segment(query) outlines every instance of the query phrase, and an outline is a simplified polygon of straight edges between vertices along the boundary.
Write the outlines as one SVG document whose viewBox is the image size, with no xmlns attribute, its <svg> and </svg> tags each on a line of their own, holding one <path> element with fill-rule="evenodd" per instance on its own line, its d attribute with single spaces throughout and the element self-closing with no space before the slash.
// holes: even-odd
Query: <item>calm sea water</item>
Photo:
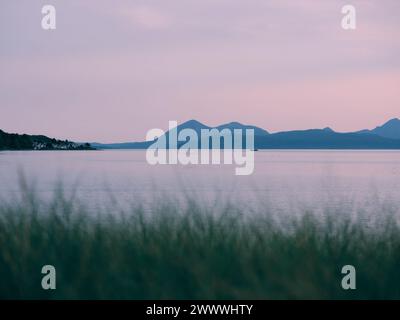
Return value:
<svg viewBox="0 0 400 320">
<path fill-rule="evenodd" d="M 161 197 L 174 201 L 189 197 L 200 199 L 206 205 L 212 206 L 216 204 L 229 202 L 238 206 L 253 208 L 261 206 L 270 210 L 286 212 L 293 212 L 308 210 L 333 210 L 344 207 L 348 211 L 361 210 L 378 213 L 380 206 L 395 205 L 400 201 L 400 151 L 394 151 L 267 151 L 255 152 L 255 172 L 249 176 L 235 176 L 233 165 L 160 165 L 152 166 L 147 163 L 144 151 L 122 150 L 111 151 L 44 151 L 0 152 L 0 197 L 3 201 L 21 195 L 20 180 L 23 175 L 38 195 L 45 200 L 52 197 L 57 186 L 62 185 L 66 194 L 74 194 L 89 207 L 96 207 L 113 198 L 119 205 L 123 206 L 140 201 L 146 203 Z"/>
</svg>

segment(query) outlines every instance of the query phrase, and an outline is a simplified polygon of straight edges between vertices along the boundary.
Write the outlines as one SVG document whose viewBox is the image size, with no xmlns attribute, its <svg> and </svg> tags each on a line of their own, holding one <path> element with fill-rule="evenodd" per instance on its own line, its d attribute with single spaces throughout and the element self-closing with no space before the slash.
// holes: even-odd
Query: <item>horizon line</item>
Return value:
<svg viewBox="0 0 400 320">
<path fill-rule="evenodd" d="M 275 131 L 270 131 L 264 127 L 258 126 L 251 124 L 243 123 L 239 121 L 235 121 L 225 122 L 221 124 L 214 126 L 210 126 L 201 121 L 193 118 L 180 123 L 177 121 L 179 126 L 185 124 L 189 122 L 196 122 L 209 128 L 217 128 L 221 126 L 232 124 L 238 124 L 244 126 L 250 126 L 266 131 L 270 134 L 274 134 L 279 133 L 295 131 L 321 130 L 329 129 L 336 133 L 355 133 L 360 132 L 366 130 L 373 130 L 386 124 L 392 121 L 400 121 L 400 117 L 393 117 L 383 123 L 384 124 L 377 125 L 373 128 L 366 128 L 358 130 L 352 131 L 335 131 L 332 127 L 328 126 L 322 127 L 316 127 L 304 129 L 290 129 Z M 145 140 L 138 141 L 126 140 L 121 141 L 107 142 L 92 141 L 81 139 L 59 138 L 58 139 L 56 135 L 54 138 L 62 141 L 65 140 L 78 143 L 82 143 L 89 142 L 87 143 L 108 144 L 131 143 L 147 141 Z M 40 133 L 29 133 L 23 132 L 23 133 L 4 131 L 0 126 L 0 131 L 10 134 L 26 135 L 37 136 L 47 136 L 46 134 Z M 169 129 L 164 130 L 165 133 L 169 131 Z"/>
</svg>

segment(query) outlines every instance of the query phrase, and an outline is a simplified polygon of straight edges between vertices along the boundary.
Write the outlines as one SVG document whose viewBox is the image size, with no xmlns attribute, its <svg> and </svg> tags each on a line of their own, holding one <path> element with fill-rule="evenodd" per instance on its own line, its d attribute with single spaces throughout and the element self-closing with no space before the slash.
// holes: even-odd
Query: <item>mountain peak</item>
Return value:
<svg viewBox="0 0 400 320">
<path fill-rule="evenodd" d="M 244 130 L 249 129 L 253 129 L 256 136 L 263 136 L 269 134 L 267 131 L 261 128 L 251 125 L 245 125 L 236 121 L 225 124 L 223 124 L 217 127 L 216 128 L 220 130 L 224 129 L 228 129 L 232 130 L 236 129 L 240 129 Z"/>
<path fill-rule="evenodd" d="M 379 135 L 383 137 L 395 139 L 400 139 L 400 119 L 397 118 L 393 118 L 385 123 L 381 126 L 379 126 L 369 132 Z"/>
<path fill-rule="evenodd" d="M 396 118 L 392 118 L 394 119 L 391 119 L 382 125 L 375 128 L 375 129 L 382 128 L 395 127 L 399 127 L 400 129 L 400 119 Z"/>
<path fill-rule="evenodd" d="M 234 121 L 229 123 L 226 125 L 237 126 L 244 126 L 242 124 L 236 121 Z"/>
<path fill-rule="evenodd" d="M 393 118 L 391 119 L 384 124 L 383 126 L 388 125 L 394 125 L 392 124 L 400 125 L 400 119 L 398 118 Z"/>
<path fill-rule="evenodd" d="M 181 124 L 181 125 L 194 126 L 205 126 L 204 124 L 194 119 L 191 119 L 187 121 Z"/>
<path fill-rule="evenodd" d="M 197 131 L 198 130 L 210 128 L 208 126 L 194 119 L 191 119 L 179 125 L 178 124 L 178 129 L 184 129 L 188 128 L 193 129 Z"/>
</svg>

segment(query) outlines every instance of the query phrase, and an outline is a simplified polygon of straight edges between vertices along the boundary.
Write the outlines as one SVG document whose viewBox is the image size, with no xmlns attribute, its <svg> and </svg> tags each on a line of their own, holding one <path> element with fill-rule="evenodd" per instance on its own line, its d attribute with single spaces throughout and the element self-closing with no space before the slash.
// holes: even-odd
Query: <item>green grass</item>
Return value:
<svg viewBox="0 0 400 320">
<path fill-rule="evenodd" d="M 25 192 L 22 200 L 0 203 L 0 298 L 11 299 L 384 299 L 400 299 L 400 228 L 390 209 L 372 224 L 366 224 L 358 219 L 345 219 L 346 213 L 330 214 L 324 219 L 318 218 L 310 211 L 299 218 L 276 219 L 266 208 L 252 213 L 225 205 L 213 210 L 204 208 L 200 201 L 188 200 L 185 206 L 175 204 L 171 201 L 157 201 L 149 213 L 135 205 L 128 213 L 110 209 L 93 214 L 78 204 L 73 198 L 68 199 L 60 193 L 49 203 L 40 202 L 33 192 Z M 355 265 L 357 272 L 357 290 L 344 291 L 341 287 L 341 267 L 348 264 Z M 41 287 L 41 267 L 48 264 L 54 265 L 57 271 L 57 289 L 44 291 Z"/>
</svg>

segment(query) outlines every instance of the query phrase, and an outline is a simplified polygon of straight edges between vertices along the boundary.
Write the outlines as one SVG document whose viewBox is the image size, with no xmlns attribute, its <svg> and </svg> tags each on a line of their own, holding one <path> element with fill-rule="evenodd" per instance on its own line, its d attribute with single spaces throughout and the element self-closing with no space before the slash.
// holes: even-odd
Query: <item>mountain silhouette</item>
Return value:
<svg viewBox="0 0 400 320">
<path fill-rule="evenodd" d="M 396 118 L 390 120 L 381 126 L 379 126 L 372 130 L 364 130 L 357 132 L 359 133 L 374 134 L 378 135 L 382 137 L 396 139 L 400 139 L 400 119 Z"/>
<path fill-rule="evenodd" d="M 231 130 L 240 129 L 244 130 L 249 129 L 253 129 L 255 135 L 265 135 L 269 134 L 267 131 L 261 128 L 255 126 L 249 125 L 245 125 L 238 122 L 232 122 L 225 124 L 220 125 L 216 127 L 211 127 L 204 124 L 196 120 L 191 120 L 187 121 L 182 124 L 178 125 L 177 128 L 178 134 L 180 130 L 186 129 L 190 129 L 194 130 L 200 135 L 202 129 L 216 129 L 221 130 L 226 129 Z"/>
<path fill-rule="evenodd" d="M 249 129 L 253 129 L 256 136 L 262 136 L 267 135 L 270 133 L 269 132 L 265 130 L 255 126 L 249 125 L 244 125 L 238 122 L 229 122 L 231 123 L 221 125 L 217 127 L 215 127 L 219 130 L 228 129 L 232 130 L 236 129 L 240 129 L 244 130 Z"/>
<path fill-rule="evenodd" d="M 357 132 L 343 133 L 336 132 L 332 129 L 328 127 L 321 129 L 298 130 L 274 133 L 270 133 L 266 130 L 255 126 L 242 124 L 238 122 L 232 122 L 214 127 L 208 126 L 196 120 L 189 120 L 177 126 L 177 133 L 184 129 L 192 129 L 197 132 L 199 138 L 202 129 L 216 129 L 220 130 L 225 129 L 231 130 L 238 129 L 242 129 L 244 134 L 246 129 L 254 129 L 255 137 L 255 148 L 258 149 L 400 149 L 400 119 L 393 119 L 380 126 L 372 130 L 362 130 Z M 93 147 L 108 149 L 145 149 L 155 142 L 153 141 L 146 141 L 142 142 L 132 142 L 112 144 L 106 144 L 92 143 Z M 168 138 L 170 132 L 166 131 L 165 135 Z M 184 143 L 185 142 L 181 142 L 178 147 Z M 221 147 L 223 143 L 221 139 Z"/>
<path fill-rule="evenodd" d="M 191 129 L 195 131 L 199 134 L 200 134 L 201 130 L 204 129 L 211 129 L 211 127 L 207 126 L 200 122 L 192 119 L 192 120 L 187 121 L 177 126 L 177 128 L 178 134 L 181 130 L 186 129 Z"/>
<path fill-rule="evenodd" d="M 238 129 L 242 129 L 244 134 L 246 129 L 253 129 L 255 135 L 264 136 L 270 134 L 265 130 L 255 126 L 249 125 L 245 125 L 238 122 L 232 122 L 214 127 L 208 126 L 196 120 L 193 119 L 180 124 L 176 127 L 178 135 L 183 129 L 191 129 L 195 131 L 200 138 L 201 134 L 201 130 L 204 129 L 210 130 L 212 129 L 216 129 L 219 131 L 226 129 L 231 130 L 233 135 L 233 130 Z M 107 144 L 95 143 L 91 143 L 92 147 L 107 149 L 145 149 L 155 142 L 153 141 L 145 141 L 141 142 L 128 142 Z M 166 130 L 165 134 L 168 143 L 168 139 L 170 132 Z M 179 142 L 178 147 L 185 143 L 183 142 Z M 223 147 L 223 140 L 221 143 L 221 147 Z"/>
<path fill-rule="evenodd" d="M 324 129 L 313 129 L 309 130 L 281 132 L 262 137 L 255 136 L 255 146 L 259 149 L 400 149 L 400 139 L 392 139 L 383 137 L 373 134 L 345 133 L 340 133 Z"/>
</svg>

